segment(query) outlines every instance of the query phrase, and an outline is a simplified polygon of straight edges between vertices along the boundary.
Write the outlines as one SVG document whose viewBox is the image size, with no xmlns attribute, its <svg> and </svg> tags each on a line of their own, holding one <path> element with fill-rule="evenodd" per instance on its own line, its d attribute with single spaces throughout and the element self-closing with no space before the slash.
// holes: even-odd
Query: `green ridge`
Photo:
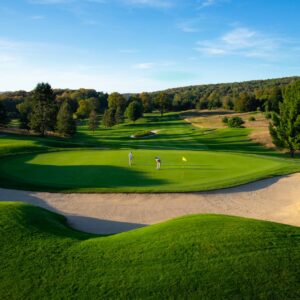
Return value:
<svg viewBox="0 0 300 300">
<path fill-rule="evenodd" d="M 23 204 L 11 203 L 0 203 L 0 240 L 1 245 L 0 260 L 1 266 L 0 279 L 0 299 L 7 299 L 183 299 L 300 299 L 300 228 L 268 222 L 218 215 L 195 215 L 181 218 L 125 233 L 109 236 L 96 236 L 75 231 L 67 227 L 62 216 L 47 211 L 43 209 Z"/>
</svg>

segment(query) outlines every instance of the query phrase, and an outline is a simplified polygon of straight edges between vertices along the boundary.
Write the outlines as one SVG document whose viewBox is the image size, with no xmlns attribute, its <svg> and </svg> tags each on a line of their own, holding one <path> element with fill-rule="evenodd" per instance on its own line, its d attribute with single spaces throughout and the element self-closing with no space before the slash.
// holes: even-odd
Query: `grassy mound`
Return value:
<svg viewBox="0 0 300 300">
<path fill-rule="evenodd" d="M 32 190 L 72 192 L 177 192 L 207 190 L 237 185 L 273 175 L 277 175 L 294 170 L 293 162 L 269 158 L 264 158 L 242 154 L 233 154 L 225 152 L 193 151 L 162 150 L 134 150 L 134 159 L 132 168 L 128 166 L 128 150 L 90 150 L 64 151 L 8 157 L 1 161 L 0 168 L 0 177 L 2 186 Z M 160 156 L 162 160 L 162 169 L 157 171 L 155 167 L 155 156 Z M 183 155 L 187 159 L 187 163 L 182 161 Z"/>
<path fill-rule="evenodd" d="M 111 299 L 124 298 L 128 299 L 145 298 L 157 299 L 178 298 L 201 299 L 299 299 L 300 295 L 299 283 L 300 273 L 300 228 L 272 223 L 234 217 L 211 215 L 199 215 L 184 217 L 160 224 L 112 236 L 96 236 L 75 231 L 65 226 L 63 217 L 39 208 L 23 204 L 9 203 L 0 203 L 1 252 L 0 257 L 1 268 L 0 275 L 0 299 Z"/>
</svg>

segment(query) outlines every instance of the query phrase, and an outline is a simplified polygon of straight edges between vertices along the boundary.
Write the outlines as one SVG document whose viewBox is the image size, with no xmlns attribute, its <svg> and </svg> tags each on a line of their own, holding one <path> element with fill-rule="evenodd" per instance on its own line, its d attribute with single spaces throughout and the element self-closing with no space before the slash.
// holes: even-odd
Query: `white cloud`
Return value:
<svg viewBox="0 0 300 300">
<path fill-rule="evenodd" d="M 114 0 L 114 2 L 118 2 L 126 5 L 137 6 L 161 7 L 170 7 L 174 4 L 174 0 Z M 85 2 L 95 3 L 102 4 L 106 4 L 113 1 L 105 0 L 27 0 L 30 2 L 28 3 L 37 4 L 47 5 L 60 4 L 65 4 Z"/>
<path fill-rule="evenodd" d="M 169 7 L 173 5 L 174 1 L 168 0 L 121 0 L 123 3 L 131 5 L 145 6 L 160 7 Z"/>
<path fill-rule="evenodd" d="M 237 28 L 226 33 L 218 39 L 212 40 L 198 41 L 196 50 L 204 54 L 214 56 L 221 55 L 239 55 L 249 57 L 272 57 L 281 46 L 281 40 L 277 38 L 263 34 L 257 31 L 246 28 L 240 27 L 242 28 Z"/>
<path fill-rule="evenodd" d="M 152 69 L 155 65 L 155 63 L 150 62 L 146 62 L 144 63 L 140 63 L 133 66 L 133 68 L 143 70 Z"/>
<path fill-rule="evenodd" d="M 216 4 L 217 0 L 205 0 L 201 3 L 201 7 L 206 7 L 211 6 L 215 4 Z"/>
<path fill-rule="evenodd" d="M 232 0 L 201 0 L 199 1 L 200 3 L 199 8 L 202 9 L 203 9 L 214 6 L 220 4 L 229 2 Z"/>
<path fill-rule="evenodd" d="M 180 30 L 184 32 L 191 33 L 197 32 L 199 31 L 195 24 L 195 22 L 191 21 L 183 21 L 179 23 L 178 22 L 177 26 Z"/>
</svg>

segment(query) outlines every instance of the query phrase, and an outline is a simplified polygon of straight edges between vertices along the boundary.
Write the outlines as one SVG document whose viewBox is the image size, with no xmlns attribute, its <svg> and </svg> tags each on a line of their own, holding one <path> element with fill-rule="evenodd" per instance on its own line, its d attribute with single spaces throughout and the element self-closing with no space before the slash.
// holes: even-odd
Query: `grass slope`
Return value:
<svg viewBox="0 0 300 300">
<path fill-rule="evenodd" d="M 199 215 L 184 217 L 160 224 L 125 233 L 109 236 L 95 236 L 75 231 L 65 226 L 63 217 L 39 208 L 23 204 L 11 203 L 0 203 L 0 241 L 1 245 L 0 260 L 1 265 L 0 278 L 0 299 L 105 299 L 165 299 L 169 298 L 212 299 L 300 299 L 300 228 L 272 223 L 234 217 L 211 215 Z"/>
</svg>

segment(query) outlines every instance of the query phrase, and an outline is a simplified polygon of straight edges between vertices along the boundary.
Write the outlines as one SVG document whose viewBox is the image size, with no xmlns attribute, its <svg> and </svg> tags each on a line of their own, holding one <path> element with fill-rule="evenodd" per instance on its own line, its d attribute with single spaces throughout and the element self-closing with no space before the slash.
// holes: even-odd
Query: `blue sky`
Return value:
<svg viewBox="0 0 300 300">
<path fill-rule="evenodd" d="M 135 92 L 150 91 L 173 87 L 197 84 L 226 82 L 300 75 L 300 24 L 299 19 L 300 1 L 295 0 L 102 0 L 0 0 L 0 90 L 33 89 L 38 82 L 46 81 L 56 88 L 93 88 L 103 91 Z"/>
</svg>

